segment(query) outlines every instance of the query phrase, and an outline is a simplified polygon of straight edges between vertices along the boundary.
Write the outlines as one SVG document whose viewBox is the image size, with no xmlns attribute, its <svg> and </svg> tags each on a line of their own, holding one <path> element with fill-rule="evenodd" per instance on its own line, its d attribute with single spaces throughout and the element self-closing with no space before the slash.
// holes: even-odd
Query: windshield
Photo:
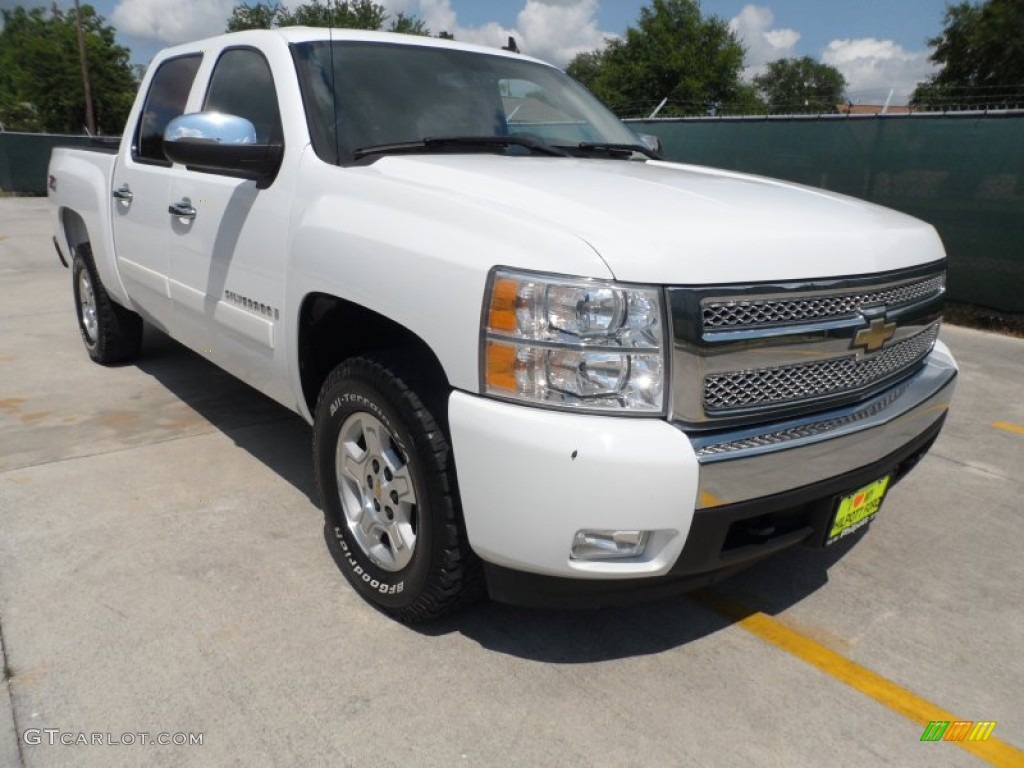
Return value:
<svg viewBox="0 0 1024 768">
<path fill-rule="evenodd" d="M 516 58 L 434 47 L 355 41 L 319 41 L 292 46 L 315 151 L 325 162 L 351 163 L 357 150 L 443 138 L 519 136 L 552 145 L 576 147 L 584 143 L 635 145 L 638 137 L 580 85 L 556 68 Z M 445 151 L 453 150 L 452 144 L 444 144 Z M 525 141 L 508 147 L 524 147 Z"/>
</svg>

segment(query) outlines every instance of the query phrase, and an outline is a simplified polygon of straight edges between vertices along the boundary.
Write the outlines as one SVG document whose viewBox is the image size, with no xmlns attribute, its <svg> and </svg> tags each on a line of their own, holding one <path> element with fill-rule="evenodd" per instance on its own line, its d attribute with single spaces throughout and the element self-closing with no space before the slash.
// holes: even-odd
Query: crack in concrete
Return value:
<svg viewBox="0 0 1024 768">
<path fill-rule="evenodd" d="M 25 767 L 25 762 L 17 716 L 12 688 L 12 676 L 3 635 L 3 622 L 0 618 L 0 655 L 3 665 L 4 688 L 7 698 L 11 716 L 11 721 L 14 733 L 19 766 Z"/>
<path fill-rule="evenodd" d="M 1011 482 L 1020 485 L 1024 485 L 1024 482 L 1020 478 L 1005 474 L 1000 471 L 958 458 L 954 456 L 947 455 L 933 449 L 929 454 L 943 460 L 960 467 L 971 469 L 998 479 Z"/>
</svg>

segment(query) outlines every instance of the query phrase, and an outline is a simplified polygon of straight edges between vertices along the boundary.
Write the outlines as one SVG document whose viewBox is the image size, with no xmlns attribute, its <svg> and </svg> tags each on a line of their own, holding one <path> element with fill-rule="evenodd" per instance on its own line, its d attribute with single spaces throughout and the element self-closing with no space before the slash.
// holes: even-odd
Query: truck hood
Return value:
<svg viewBox="0 0 1024 768">
<path fill-rule="evenodd" d="M 474 154 L 446 155 L 386 156 L 364 169 L 388 179 L 449 197 L 453 204 L 453 215 L 460 215 L 458 200 L 505 207 L 546 221 L 584 240 L 597 252 L 617 279 L 633 282 L 668 284 L 708 284 L 836 277 L 896 269 L 943 259 L 943 248 L 934 228 L 917 219 L 859 200 L 785 182 L 701 167 L 664 162 L 507 156 Z M 466 216 L 477 206 L 466 206 Z"/>
</svg>

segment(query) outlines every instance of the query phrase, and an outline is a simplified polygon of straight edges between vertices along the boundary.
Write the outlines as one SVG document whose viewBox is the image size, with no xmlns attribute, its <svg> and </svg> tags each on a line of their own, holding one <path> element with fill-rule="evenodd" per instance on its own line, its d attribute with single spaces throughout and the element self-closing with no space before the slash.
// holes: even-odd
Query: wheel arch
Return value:
<svg viewBox="0 0 1024 768">
<path fill-rule="evenodd" d="M 105 240 L 102 231 L 91 232 L 85 217 L 75 209 L 67 206 L 62 206 L 58 212 L 60 233 L 63 237 L 63 243 L 58 243 L 66 246 L 69 264 L 83 245 L 90 245 L 90 258 L 99 278 L 110 296 L 121 305 L 134 310 L 133 305 L 122 282 L 114 260 L 109 238 Z M 102 230 L 103 226 L 102 222 L 92 221 L 93 227 Z"/>
<path fill-rule="evenodd" d="M 85 243 L 91 243 L 87 226 L 80 214 L 68 207 L 63 207 L 60 211 L 60 220 L 65 242 L 69 251 L 69 255 L 73 255 L 76 249 Z"/>
<path fill-rule="evenodd" d="M 344 360 L 360 355 L 380 356 L 385 354 L 408 356 L 415 362 L 415 374 L 421 397 L 426 398 L 436 418 L 447 424 L 447 395 L 451 388 L 450 380 L 438 356 L 425 340 L 407 327 L 371 309 L 332 294 L 315 292 L 303 297 L 298 316 L 297 343 L 298 369 L 302 397 L 311 415 L 315 413 L 317 399 L 322 385 L 332 370 Z"/>
</svg>

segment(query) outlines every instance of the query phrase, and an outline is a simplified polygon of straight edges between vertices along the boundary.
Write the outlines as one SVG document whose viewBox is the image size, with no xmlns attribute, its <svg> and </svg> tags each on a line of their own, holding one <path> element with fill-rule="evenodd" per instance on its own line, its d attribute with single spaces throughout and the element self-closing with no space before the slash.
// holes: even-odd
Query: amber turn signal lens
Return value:
<svg viewBox="0 0 1024 768">
<path fill-rule="evenodd" d="M 504 331 L 516 331 L 516 305 L 518 285 L 518 281 L 507 278 L 500 278 L 494 281 L 492 290 L 488 318 L 488 325 L 491 330 Z"/>
<path fill-rule="evenodd" d="M 516 391 L 516 377 L 515 373 L 516 357 L 516 347 L 492 341 L 488 341 L 486 351 L 486 384 L 490 389 L 503 390 L 511 392 Z"/>
</svg>

